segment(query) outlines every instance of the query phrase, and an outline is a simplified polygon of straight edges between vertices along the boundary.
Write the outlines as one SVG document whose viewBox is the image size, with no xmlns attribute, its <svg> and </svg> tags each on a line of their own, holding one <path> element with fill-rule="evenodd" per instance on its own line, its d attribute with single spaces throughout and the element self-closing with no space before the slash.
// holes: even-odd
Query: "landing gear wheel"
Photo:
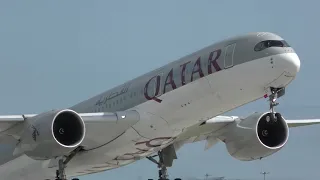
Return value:
<svg viewBox="0 0 320 180">
<path fill-rule="evenodd" d="M 270 88 L 271 94 L 269 97 L 269 105 L 271 114 L 270 119 L 271 122 L 277 122 L 277 118 L 278 119 L 276 115 L 275 110 L 274 111 L 275 106 L 279 105 L 279 104 L 277 101 L 276 103 L 277 99 L 278 98 L 284 95 L 285 93 L 285 88 L 272 88 L 272 87 Z M 268 119 L 267 120 L 268 122 Z"/>
</svg>

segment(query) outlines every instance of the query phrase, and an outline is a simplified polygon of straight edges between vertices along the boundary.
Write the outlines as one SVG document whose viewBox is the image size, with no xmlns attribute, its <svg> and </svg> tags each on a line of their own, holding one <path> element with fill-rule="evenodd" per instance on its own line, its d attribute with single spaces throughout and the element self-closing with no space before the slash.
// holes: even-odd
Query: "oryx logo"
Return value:
<svg viewBox="0 0 320 180">
<path fill-rule="evenodd" d="M 38 135 L 39 137 L 39 133 L 37 129 L 35 129 L 37 128 L 32 125 L 31 128 L 33 129 L 32 133 L 32 137 L 35 142 L 37 137 Z"/>
</svg>

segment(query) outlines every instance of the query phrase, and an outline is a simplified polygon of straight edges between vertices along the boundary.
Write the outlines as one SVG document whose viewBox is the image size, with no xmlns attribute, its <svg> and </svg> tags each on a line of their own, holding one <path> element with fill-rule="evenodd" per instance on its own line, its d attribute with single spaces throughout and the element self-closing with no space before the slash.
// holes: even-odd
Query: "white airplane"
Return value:
<svg viewBox="0 0 320 180">
<path fill-rule="evenodd" d="M 2 146 L 0 150 L 0 171 L 1 179 L 10 180 L 64 180 L 89 174 L 96 173 L 124 166 L 146 157 L 159 166 L 159 179 L 168 179 L 167 167 L 171 167 L 176 156 L 176 151 L 185 144 L 205 140 L 207 141 L 206 150 L 221 140 L 225 144 L 230 156 L 242 161 L 251 161 L 269 156 L 280 150 L 287 142 L 289 135 L 289 128 L 320 123 L 320 119 L 285 120 L 280 113 L 275 112 L 274 108 L 277 104 L 276 99 L 284 95 L 286 87 L 296 76 L 300 69 L 300 60 L 295 52 L 284 39 L 272 33 L 264 32 L 256 32 L 232 38 L 219 42 L 141 76 L 71 107 L 48 111 L 39 114 L 9 115 L 0 116 L 0 142 Z M 226 112 L 261 98 L 267 98 L 271 108 L 265 112 L 258 112 L 243 118 L 236 116 L 221 116 Z M 156 161 L 155 156 L 160 158 Z"/>
</svg>

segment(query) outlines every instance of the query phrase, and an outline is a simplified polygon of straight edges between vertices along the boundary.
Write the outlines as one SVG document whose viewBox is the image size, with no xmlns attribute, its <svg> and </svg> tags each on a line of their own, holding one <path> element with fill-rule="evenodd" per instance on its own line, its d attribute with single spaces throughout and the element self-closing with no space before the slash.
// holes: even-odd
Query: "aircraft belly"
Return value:
<svg viewBox="0 0 320 180">
<path fill-rule="evenodd" d="M 164 146 L 168 145 L 168 143 L 172 142 L 172 138 L 146 138 L 139 134 L 138 131 L 133 128 L 129 128 L 126 132 L 115 140 L 107 144 L 96 149 L 91 150 L 80 154 L 73 159 L 68 165 L 66 171 L 68 175 L 73 176 L 78 176 L 78 175 L 96 172 L 103 171 L 119 167 L 133 162 L 160 150 Z"/>
<path fill-rule="evenodd" d="M 147 112 L 143 112 L 139 110 L 138 109 L 140 116 L 140 121 L 136 123 L 136 124 L 132 126 L 141 136 L 150 139 L 154 138 L 167 137 L 171 137 L 173 136 L 173 132 L 170 128 L 168 123 L 164 118 L 160 117 L 157 115 Z"/>
<path fill-rule="evenodd" d="M 32 159 L 25 155 L 23 155 L 11 161 L 0 167 L 0 170 L 1 178 L 7 180 L 18 180 L 16 179 L 22 180 L 26 180 L 43 179 L 48 178 L 53 175 L 55 171 L 51 171 L 51 173 L 49 169 L 42 169 L 42 161 L 37 161 Z"/>
</svg>

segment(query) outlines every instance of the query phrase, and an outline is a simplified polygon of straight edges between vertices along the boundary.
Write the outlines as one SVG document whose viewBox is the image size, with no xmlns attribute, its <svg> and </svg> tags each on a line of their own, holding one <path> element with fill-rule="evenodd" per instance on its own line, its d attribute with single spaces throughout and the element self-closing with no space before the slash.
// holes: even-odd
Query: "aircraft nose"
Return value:
<svg viewBox="0 0 320 180">
<path fill-rule="evenodd" d="M 286 53 L 282 59 L 283 61 L 284 69 L 293 76 L 297 76 L 296 75 L 300 70 L 300 60 L 297 54 L 295 53 Z"/>
</svg>

